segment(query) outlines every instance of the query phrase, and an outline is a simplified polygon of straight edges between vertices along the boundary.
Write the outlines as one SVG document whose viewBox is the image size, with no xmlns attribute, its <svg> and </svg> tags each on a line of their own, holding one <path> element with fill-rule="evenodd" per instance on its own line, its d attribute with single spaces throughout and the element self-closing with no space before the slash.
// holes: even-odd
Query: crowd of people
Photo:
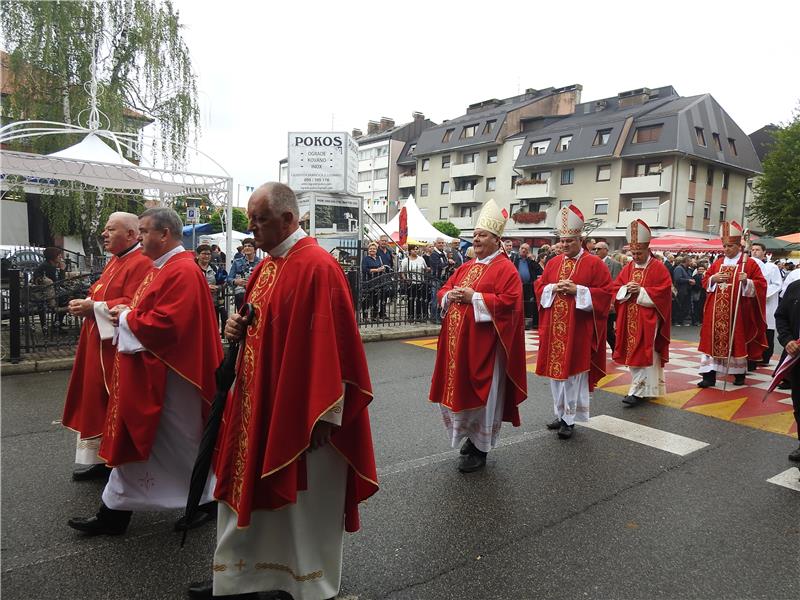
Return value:
<svg viewBox="0 0 800 600">
<path fill-rule="evenodd" d="M 187 252 L 181 244 L 182 222 L 171 208 L 150 208 L 140 216 L 113 213 L 102 234 L 111 259 L 86 298 L 70 301 L 68 311 L 84 320 L 62 422 L 77 433 L 74 480 L 107 479 L 95 516 L 71 518 L 67 525 L 87 536 L 125 534 L 135 512 L 184 508 L 190 488 L 199 496 L 199 511 L 174 523 L 179 532 L 216 520 L 216 545 L 209 563 L 210 580 L 189 586 L 189 597 L 254 599 L 265 590 L 281 600 L 322 600 L 335 598 L 341 584 L 344 533 L 359 530 L 358 505 L 379 491 L 368 409 L 374 395 L 350 289 L 341 266 L 300 227 L 297 200 L 290 187 L 270 182 L 255 190 L 247 206 L 251 233 L 227 274 L 214 265 L 214 248 L 204 245 Z M 667 262 L 649 251 L 651 231 L 640 219 L 628 227 L 629 256 L 611 259 L 605 242 L 584 239 L 584 217 L 573 204 L 559 211 L 558 243 L 534 253 L 525 243 L 516 250 L 502 238 L 507 218 L 492 199 L 477 217 L 470 258 L 439 240 L 429 249 L 412 244 L 395 258 L 386 238 L 370 247 L 360 266 L 367 282 L 395 270 L 409 282 L 406 292 L 411 313 L 442 321 L 428 400 L 438 405 L 449 444 L 459 450 L 457 469 L 464 474 L 484 469 L 504 423 L 521 425 L 519 406 L 528 396 L 524 328 L 539 327 L 539 345 L 535 373 L 549 380 L 554 419 L 545 425 L 564 441 L 573 437 L 575 423 L 589 420 L 594 386 L 606 374 L 607 344 L 612 343 L 612 360 L 631 369 L 631 382 L 623 403 L 631 408 L 664 393 L 676 285 Z M 717 376 L 733 376 L 733 385 L 742 385 L 751 361 L 767 361 L 768 281 L 756 252 L 750 257 L 742 250 L 740 229 L 734 222 L 722 224 L 723 254 L 712 262 L 697 283 L 706 294 L 699 348 L 701 387 L 715 386 Z M 800 356 L 800 282 L 793 282 L 774 311 L 774 328 L 787 355 Z M 233 285 L 238 309 L 226 317 L 220 314 L 219 289 Z M 796 418 L 800 419 L 800 366 L 790 376 Z M 193 462 L 206 451 L 214 453 L 208 470 L 198 458 L 202 476 L 194 486 Z M 392 299 L 378 294 L 367 306 L 378 317 Z M 224 365 L 218 325 L 222 318 L 230 355 Z M 420 273 L 433 280 L 423 285 L 413 278 Z M 231 364 L 229 392 L 223 366 Z M 789 457 L 800 461 L 800 448 Z"/>
</svg>

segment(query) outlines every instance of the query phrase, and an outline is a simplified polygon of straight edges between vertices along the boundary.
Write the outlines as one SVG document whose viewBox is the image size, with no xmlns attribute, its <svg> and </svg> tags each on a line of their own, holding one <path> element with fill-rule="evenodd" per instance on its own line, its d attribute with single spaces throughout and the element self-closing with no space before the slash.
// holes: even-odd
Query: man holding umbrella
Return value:
<svg viewBox="0 0 800 600">
<path fill-rule="evenodd" d="M 378 490 L 367 406 L 372 398 L 370 378 L 347 282 L 337 262 L 299 227 L 297 201 L 291 188 L 279 183 L 266 183 L 253 192 L 248 204 L 249 225 L 257 246 L 268 254 L 253 272 L 247 286 L 245 302 L 252 306 L 252 321 L 238 314 L 228 318 L 225 334 L 230 341 L 242 343 L 232 398 L 226 405 L 215 464 L 217 483 L 214 495 L 220 501 L 213 581 L 189 587 L 191 598 L 223 596 L 255 597 L 259 591 L 282 591 L 297 600 L 333 598 L 338 593 L 341 579 L 343 532 L 359 529 L 358 504 Z"/>
</svg>

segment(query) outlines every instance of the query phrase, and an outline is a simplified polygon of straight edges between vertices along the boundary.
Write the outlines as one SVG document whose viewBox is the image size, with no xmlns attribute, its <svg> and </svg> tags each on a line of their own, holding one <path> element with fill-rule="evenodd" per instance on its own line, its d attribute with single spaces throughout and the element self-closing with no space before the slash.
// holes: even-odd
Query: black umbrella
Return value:
<svg viewBox="0 0 800 600">
<path fill-rule="evenodd" d="M 198 454 L 193 468 L 183 521 L 187 524 L 192 523 L 206 485 L 213 454 L 227 398 L 228 393 L 236 377 L 236 365 L 239 347 L 239 342 L 230 342 L 227 353 L 215 374 L 217 389 L 198 450 Z M 247 303 L 242 306 L 239 314 L 245 317 L 247 326 L 251 322 L 254 314 L 252 305 Z M 181 544 L 183 548 L 186 539 L 189 527 L 184 528 Z"/>
</svg>

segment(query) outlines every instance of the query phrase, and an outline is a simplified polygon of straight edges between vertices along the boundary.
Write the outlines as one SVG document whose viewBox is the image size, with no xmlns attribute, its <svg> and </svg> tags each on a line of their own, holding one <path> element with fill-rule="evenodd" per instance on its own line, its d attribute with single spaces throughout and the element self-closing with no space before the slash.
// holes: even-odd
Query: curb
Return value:
<svg viewBox="0 0 800 600">
<path fill-rule="evenodd" d="M 64 358 L 45 359 L 34 361 L 23 361 L 17 364 L 5 363 L 0 364 L 0 375 L 6 376 L 65 370 L 71 370 L 74 363 L 74 357 L 66 357 Z M 411 339 L 421 337 L 438 336 L 440 326 L 423 326 L 418 328 L 400 330 L 392 329 L 378 329 L 361 331 L 362 343 L 366 343 L 404 339 Z"/>
</svg>

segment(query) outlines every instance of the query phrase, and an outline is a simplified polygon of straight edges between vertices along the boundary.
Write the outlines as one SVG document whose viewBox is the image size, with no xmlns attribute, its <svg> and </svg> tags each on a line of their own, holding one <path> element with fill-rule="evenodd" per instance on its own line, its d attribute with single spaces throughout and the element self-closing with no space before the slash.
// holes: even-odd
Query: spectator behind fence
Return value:
<svg viewBox="0 0 800 600">
<path fill-rule="evenodd" d="M 223 334 L 225 322 L 227 321 L 227 311 L 224 302 L 224 285 L 227 275 L 224 269 L 224 265 L 220 265 L 213 263 L 213 254 L 212 247 L 205 244 L 200 244 L 196 250 L 196 261 L 200 269 L 203 273 L 208 284 L 218 321 L 220 325 L 220 333 Z"/>
<path fill-rule="evenodd" d="M 512 260 L 518 272 L 522 282 L 523 300 L 523 304 L 525 320 L 525 329 L 538 329 L 538 313 L 534 290 L 534 282 L 542 274 L 543 270 L 539 263 L 533 260 L 530 255 L 530 246 L 526 243 L 522 243 L 519 248 L 519 252 L 514 254 Z"/>
<path fill-rule="evenodd" d="M 673 308 L 673 325 L 677 326 L 688 325 L 686 321 L 690 314 L 691 290 L 696 283 L 690 272 L 690 257 L 684 256 L 677 260 L 672 273 L 673 284 L 677 292 Z"/>
<path fill-rule="evenodd" d="M 370 242 L 367 248 L 367 254 L 362 258 L 361 269 L 364 293 L 364 304 L 362 304 L 362 316 L 363 320 L 380 318 L 385 318 L 385 300 L 377 285 L 377 282 L 373 281 L 382 274 L 388 271 L 389 267 L 381 262 L 381 260 L 378 256 L 378 244 L 375 242 Z M 371 310 L 371 315 L 367 312 Z"/>
<path fill-rule="evenodd" d="M 425 288 L 425 273 L 428 269 L 423 258 L 417 254 L 417 246 L 409 244 L 408 249 L 408 257 L 402 261 L 400 271 L 403 279 L 406 285 L 407 295 L 408 316 L 409 320 L 421 321 L 427 319 L 427 294 Z"/>
<path fill-rule="evenodd" d="M 241 307 L 244 298 L 246 285 L 250 275 L 261 259 L 256 256 L 255 251 L 255 243 L 252 238 L 248 238 L 242 241 L 242 257 L 235 259 L 227 278 L 227 283 L 234 286 L 234 296 L 237 313 Z"/>
<path fill-rule="evenodd" d="M 37 267 L 33 273 L 33 283 L 43 288 L 42 297 L 44 301 L 40 303 L 38 309 L 42 330 L 46 331 L 46 315 L 48 309 L 56 314 L 55 327 L 61 329 L 67 305 L 69 300 L 63 292 L 61 284 L 64 280 L 66 267 L 64 260 L 64 253 L 62 249 L 55 247 L 47 247 L 43 253 L 45 261 Z"/>
</svg>

